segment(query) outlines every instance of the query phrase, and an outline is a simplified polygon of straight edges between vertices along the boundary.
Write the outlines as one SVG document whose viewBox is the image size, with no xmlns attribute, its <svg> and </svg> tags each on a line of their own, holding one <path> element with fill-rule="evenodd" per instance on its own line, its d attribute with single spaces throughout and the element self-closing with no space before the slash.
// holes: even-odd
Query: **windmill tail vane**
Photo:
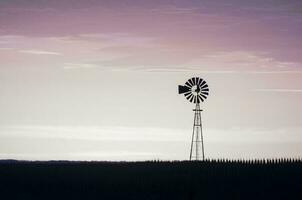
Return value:
<svg viewBox="0 0 302 200">
<path fill-rule="evenodd" d="M 178 88 L 178 93 L 180 94 L 184 94 L 187 100 L 191 101 L 190 102 L 195 104 L 195 109 L 193 109 L 194 113 L 194 117 L 193 130 L 190 151 L 190 160 L 205 160 L 204 145 L 202 127 L 201 114 L 200 103 L 204 101 L 207 97 L 209 94 L 209 88 L 207 83 L 202 78 L 196 77 L 194 77 L 190 79 L 183 85 L 179 85 Z"/>
</svg>

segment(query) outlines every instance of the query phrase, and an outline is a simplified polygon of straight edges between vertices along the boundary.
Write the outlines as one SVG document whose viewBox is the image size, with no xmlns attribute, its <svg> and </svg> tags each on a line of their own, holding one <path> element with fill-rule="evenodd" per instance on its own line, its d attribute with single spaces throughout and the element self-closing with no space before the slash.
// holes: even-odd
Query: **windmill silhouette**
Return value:
<svg viewBox="0 0 302 200">
<path fill-rule="evenodd" d="M 179 94 L 184 94 L 185 97 L 191 102 L 195 104 L 195 109 L 193 109 L 194 113 L 194 117 L 193 130 L 190 151 L 190 160 L 203 160 L 205 159 L 204 148 L 204 144 L 202 128 L 201 114 L 202 110 L 200 108 L 200 103 L 204 101 L 207 97 L 209 94 L 209 88 L 207 83 L 201 78 L 197 77 L 193 77 L 186 82 L 185 85 L 180 85 L 178 86 L 178 90 Z"/>
</svg>

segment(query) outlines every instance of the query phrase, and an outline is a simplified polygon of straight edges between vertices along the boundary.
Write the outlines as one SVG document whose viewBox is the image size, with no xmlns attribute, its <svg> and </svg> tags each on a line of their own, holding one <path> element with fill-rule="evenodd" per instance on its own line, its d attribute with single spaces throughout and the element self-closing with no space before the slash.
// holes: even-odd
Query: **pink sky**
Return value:
<svg viewBox="0 0 302 200">
<path fill-rule="evenodd" d="M 0 111 L 0 135 L 1 141 L 0 158 L 45 159 L 120 159 L 125 158 L 129 160 L 158 158 L 163 159 L 187 159 L 187 151 L 190 138 L 192 118 L 191 105 L 181 96 L 177 95 L 177 86 L 193 76 L 203 77 L 209 82 L 211 94 L 204 106 L 206 153 L 209 157 L 301 157 L 302 129 L 302 39 L 302 4 L 299 0 L 281 1 L 246 1 L 232 0 L 227 2 L 222 0 L 206 1 L 181 0 L 175 1 L 146 1 L 130 0 L 119 2 L 114 1 L 70 0 L 52 2 L 48 1 L 13 0 L 0 3 Z M 59 156 L 56 150 L 60 141 L 67 145 L 69 150 Z M 153 145 L 139 145 L 148 141 L 152 129 L 154 134 Z M 112 149 L 117 139 L 121 142 L 119 149 Z M 41 154 L 35 154 L 35 149 L 43 149 Z M 180 133 L 175 138 L 172 133 Z M 130 138 L 125 143 L 125 135 Z M 112 136 L 113 131 L 117 137 Z"/>
</svg>

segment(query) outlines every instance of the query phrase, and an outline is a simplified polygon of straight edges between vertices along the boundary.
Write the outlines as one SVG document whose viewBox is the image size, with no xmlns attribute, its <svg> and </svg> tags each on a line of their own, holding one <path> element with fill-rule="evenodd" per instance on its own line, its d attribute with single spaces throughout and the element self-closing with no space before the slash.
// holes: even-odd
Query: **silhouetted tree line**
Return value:
<svg viewBox="0 0 302 200">
<path fill-rule="evenodd" d="M 195 161 L 194 162 L 184 161 L 176 161 L 172 162 L 160 161 L 132 162 L 76 162 L 62 161 L 34 162 L 12 161 L 13 160 L 0 161 L 0 199 L 106 199 L 156 200 L 161 199 L 184 200 L 201 199 L 302 199 L 302 159 L 296 159 L 248 160 L 237 160 L 219 159 L 217 160 Z"/>
</svg>

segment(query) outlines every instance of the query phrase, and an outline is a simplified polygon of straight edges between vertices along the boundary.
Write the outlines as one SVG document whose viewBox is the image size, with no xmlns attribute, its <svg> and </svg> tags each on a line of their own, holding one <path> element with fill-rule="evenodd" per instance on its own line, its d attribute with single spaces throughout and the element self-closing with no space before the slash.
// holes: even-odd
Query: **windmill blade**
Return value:
<svg viewBox="0 0 302 200">
<path fill-rule="evenodd" d="M 207 97 L 206 95 L 200 94 L 198 95 L 200 96 L 204 99 L 208 98 Z"/>
<path fill-rule="evenodd" d="M 198 84 L 199 86 L 199 88 L 203 80 L 202 78 L 198 78 L 197 86 Z"/>
<path fill-rule="evenodd" d="M 184 84 L 188 87 L 191 88 L 192 86 L 192 84 L 188 81 Z"/>
<path fill-rule="evenodd" d="M 200 90 L 202 91 L 200 92 L 209 92 L 209 88 L 204 88 Z"/>
<path fill-rule="evenodd" d="M 200 88 L 201 90 L 205 88 L 208 88 L 208 85 L 206 84 L 204 85 Z"/>
<path fill-rule="evenodd" d="M 187 97 L 190 93 L 191 94 L 193 93 L 190 91 L 188 93 L 187 91 L 184 95 Z"/>
<path fill-rule="evenodd" d="M 190 93 L 188 96 L 185 97 L 189 100 L 190 100 L 190 98 L 194 95 Z"/>
<path fill-rule="evenodd" d="M 201 92 L 201 94 L 205 95 L 209 95 L 209 93 L 207 92 Z"/>
<path fill-rule="evenodd" d="M 200 96 L 198 96 L 198 99 L 202 102 L 205 100 Z"/>
<path fill-rule="evenodd" d="M 199 77 L 196 77 L 196 84 L 197 86 L 200 79 Z"/>
<path fill-rule="evenodd" d="M 193 82 L 195 86 L 197 82 L 197 78 L 195 77 L 193 77 Z"/>
<path fill-rule="evenodd" d="M 197 96 L 197 102 L 199 105 L 200 101 L 199 96 Z"/>
<path fill-rule="evenodd" d="M 189 100 L 191 102 L 193 102 L 194 96 L 195 95 L 192 95 Z"/>
<path fill-rule="evenodd" d="M 199 86 L 200 86 L 200 88 L 204 86 L 204 85 L 207 83 L 203 80 Z"/>
<path fill-rule="evenodd" d="M 188 82 L 191 83 L 191 88 L 194 84 L 192 79 L 191 79 L 189 79 Z"/>
<path fill-rule="evenodd" d="M 195 83 L 197 86 L 200 79 L 199 77 L 195 77 Z"/>
</svg>

